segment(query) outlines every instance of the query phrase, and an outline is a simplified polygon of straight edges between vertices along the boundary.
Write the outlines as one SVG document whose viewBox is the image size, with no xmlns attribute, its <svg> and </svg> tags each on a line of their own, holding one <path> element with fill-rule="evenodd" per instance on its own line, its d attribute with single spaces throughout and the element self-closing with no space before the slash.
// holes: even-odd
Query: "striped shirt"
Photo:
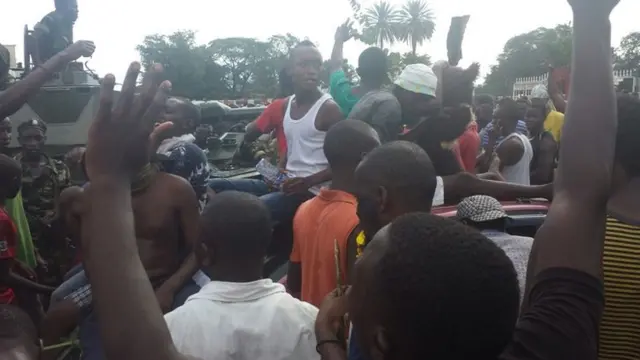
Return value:
<svg viewBox="0 0 640 360">
<path fill-rule="evenodd" d="M 481 130 L 479 134 L 481 141 L 481 147 L 487 146 L 489 139 L 489 134 L 493 128 L 493 123 L 489 123 Z M 528 136 L 528 129 L 524 120 L 518 120 L 515 131 L 520 134 Z M 501 136 L 496 139 L 496 147 L 505 137 Z"/>
<path fill-rule="evenodd" d="M 601 322 L 599 360 L 640 359 L 640 226 L 628 224 L 608 215 L 607 219 L 603 258 L 604 285 L 605 291 L 605 308 Z"/>
</svg>

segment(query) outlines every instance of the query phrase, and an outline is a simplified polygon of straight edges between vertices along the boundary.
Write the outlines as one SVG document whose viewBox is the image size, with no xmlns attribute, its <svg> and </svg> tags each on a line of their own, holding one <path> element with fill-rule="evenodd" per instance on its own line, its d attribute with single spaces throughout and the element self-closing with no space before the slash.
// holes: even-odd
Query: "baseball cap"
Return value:
<svg viewBox="0 0 640 360">
<path fill-rule="evenodd" d="M 436 91 L 438 83 L 437 77 L 431 68 L 424 64 L 410 64 L 405 67 L 394 83 L 405 90 L 430 96 L 436 97 Z"/>
<path fill-rule="evenodd" d="M 509 218 L 498 200 L 492 197 L 484 195 L 475 195 L 463 199 L 457 206 L 457 215 L 458 219 L 467 219 L 476 222 L 483 222 L 506 218 Z"/>
<path fill-rule="evenodd" d="M 369 47 L 360 54 L 358 61 L 358 70 L 361 76 L 368 76 L 376 78 L 382 76 L 385 82 L 389 82 L 388 73 L 388 62 L 386 53 L 381 49 L 377 47 Z"/>
</svg>

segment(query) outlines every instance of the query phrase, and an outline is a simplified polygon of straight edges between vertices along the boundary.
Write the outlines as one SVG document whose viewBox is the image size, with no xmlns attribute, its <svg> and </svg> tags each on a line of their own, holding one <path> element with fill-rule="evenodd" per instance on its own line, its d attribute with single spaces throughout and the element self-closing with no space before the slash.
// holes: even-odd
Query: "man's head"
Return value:
<svg viewBox="0 0 640 360">
<path fill-rule="evenodd" d="M 388 81 L 388 72 L 387 55 L 383 50 L 377 47 L 369 47 L 362 52 L 359 57 L 357 72 L 362 82 L 372 86 L 380 87 L 386 82 Z"/>
<path fill-rule="evenodd" d="M 58 200 L 58 211 L 65 228 L 65 232 L 74 240 L 79 240 L 80 232 L 80 218 L 82 214 L 82 204 L 83 188 L 79 186 L 72 186 L 63 190 L 60 194 Z M 75 245 L 79 245 L 78 241 Z"/>
<path fill-rule="evenodd" d="M 358 342 L 369 359 L 496 359 L 510 341 L 517 318 L 519 305 L 519 285 L 512 262 L 497 245 L 475 230 L 457 222 L 426 213 L 410 213 L 398 218 L 377 233 L 355 264 L 353 281 L 348 300 L 348 310 Z"/>
<path fill-rule="evenodd" d="M 45 122 L 39 119 L 31 119 L 33 120 L 28 120 L 22 123 L 18 126 L 18 141 L 25 155 L 34 156 L 38 156 L 42 153 L 46 140 L 47 126 Z"/>
<path fill-rule="evenodd" d="M 39 358 L 39 352 L 37 329 L 28 315 L 22 310 L 15 306 L 2 304 L 0 307 L 0 354 L 3 354 L 3 359 L 13 359 L 36 360 Z"/>
<path fill-rule="evenodd" d="M 77 20 L 78 14 L 78 5 L 76 0 L 54 0 L 56 11 L 62 14 L 67 21 L 74 22 Z"/>
<path fill-rule="evenodd" d="M 476 117 L 478 121 L 484 124 L 491 122 L 493 118 L 494 106 L 494 99 L 492 95 L 486 94 L 477 94 L 474 99 L 474 110 Z"/>
<path fill-rule="evenodd" d="M 523 120 L 525 116 L 527 111 L 531 106 L 531 101 L 525 96 L 519 98 L 516 102 L 519 110 L 519 120 Z"/>
<path fill-rule="evenodd" d="M 343 120 L 330 128 L 326 135 L 323 148 L 325 156 L 329 163 L 332 173 L 342 175 L 350 175 L 351 178 L 356 168 L 365 155 L 381 144 L 377 133 L 370 125 L 358 120 Z"/>
<path fill-rule="evenodd" d="M 544 123 L 546 115 L 546 105 L 541 101 L 534 101 L 528 109 L 525 115 L 524 119 L 526 123 L 528 130 L 531 135 L 536 135 L 540 133 L 544 128 Z"/>
<path fill-rule="evenodd" d="M 322 56 L 317 48 L 311 41 L 306 40 L 301 42 L 291 50 L 290 60 L 290 71 L 292 78 L 295 91 L 307 92 L 316 90 L 319 85 L 319 78 L 323 62 Z"/>
<path fill-rule="evenodd" d="M 423 117 L 427 116 L 433 108 L 436 102 L 436 91 L 438 84 L 438 79 L 430 67 L 424 64 L 412 64 L 406 66 L 394 82 L 395 86 L 393 92 L 396 97 L 401 104 L 403 120 L 416 123 Z"/>
<path fill-rule="evenodd" d="M 617 99 L 617 107 L 618 121 L 615 159 L 614 178 L 616 185 L 620 185 L 630 179 L 640 177 L 640 141 L 637 140 L 640 138 L 640 99 L 627 94 L 618 94 Z"/>
<path fill-rule="evenodd" d="M 10 119 L 7 117 L 0 121 L 0 151 L 9 147 L 10 146 L 12 131 L 12 125 Z"/>
<path fill-rule="evenodd" d="M 358 205 L 357 211 L 361 226 L 365 232 L 366 238 L 370 240 L 377 231 L 397 217 L 408 212 L 421 211 L 430 212 L 437 181 L 434 168 L 428 155 L 419 145 L 404 141 L 394 141 L 378 147 L 365 156 L 356 169 L 355 176 Z"/>
<path fill-rule="evenodd" d="M 495 116 L 497 126 L 500 128 L 502 135 L 508 135 L 515 131 L 517 124 L 520 119 L 520 110 L 518 106 L 517 102 L 510 98 L 502 98 L 498 104 Z"/>
<path fill-rule="evenodd" d="M 189 133 L 193 133 L 201 121 L 201 113 L 200 108 L 187 99 L 179 97 L 172 97 L 166 100 L 165 110 L 159 122 L 173 122 L 173 127 L 170 131 L 174 137 Z"/>
<path fill-rule="evenodd" d="M 272 235 L 272 228 L 269 211 L 263 201 L 251 194 L 234 191 L 225 191 L 213 196 L 203 211 L 200 220 L 200 229 L 199 242 L 196 253 L 210 274 L 215 276 L 223 271 L 224 277 L 234 272 L 245 274 L 250 271 L 261 271 L 264 257 Z"/>
<path fill-rule="evenodd" d="M 498 200 L 492 197 L 484 195 L 476 195 L 465 198 L 457 204 L 457 218 L 465 224 L 480 230 L 493 230 L 504 231 L 509 217 Z"/>
<path fill-rule="evenodd" d="M 15 160 L 5 155 L 0 154 L 0 199 L 4 201 L 4 200 L 15 197 L 18 193 L 21 187 L 22 171 L 20 164 Z"/>
</svg>

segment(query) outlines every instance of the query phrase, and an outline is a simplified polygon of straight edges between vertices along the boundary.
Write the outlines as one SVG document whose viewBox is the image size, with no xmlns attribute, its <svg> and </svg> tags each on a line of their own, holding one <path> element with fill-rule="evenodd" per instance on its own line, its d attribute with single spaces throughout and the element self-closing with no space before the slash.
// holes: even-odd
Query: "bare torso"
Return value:
<svg viewBox="0 0 640 360">
<path fill-rule="evenodd" d="M 180 225 L 178 205 L 178 199 L 173 194 L 173 188 L 183 180 L 167 173 L 158 173 L 150 186 L 142 193 L 134 196 L 132 201 L 135 223 L 135 229 L 140 258 L 154 287 L 159 285 L 176 271 L 183 261 L 180 250 L 184 244 L 184 235 Z"/>
</svg>

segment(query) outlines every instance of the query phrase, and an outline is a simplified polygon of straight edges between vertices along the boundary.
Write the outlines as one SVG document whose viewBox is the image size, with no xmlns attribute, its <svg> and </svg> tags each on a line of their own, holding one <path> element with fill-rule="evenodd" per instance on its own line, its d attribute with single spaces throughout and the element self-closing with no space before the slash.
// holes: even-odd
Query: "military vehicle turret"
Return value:
<svg viewBox="0 0 640 360">
<path fill-rule="evenodd" d="M 98 107 L 99 79 L 96 75 L 86 70 L 84 64 L 79 62 L 72 62 L 63 71 L 54 73 L 53 78 L 43 85 L 35 96 L 31 97 L 25 105 L 10 117 L 14 130 L 22 122 L 36 118 L 40 119 L 46 122 L 48 126 L 46 145 L 47 152 L 54 156 L 63 154 L 73 147 L 86 144 L 88 130 Z M 32 68 L 29 46 L 24 46 L 24 63 L 9 69 L 14 82 L 24 77 Z M 24 34 L 25 44 L 31 43 L 32 32 L 25 26 Z M 13 136 L 11 147 L 18 147 L 17 138 Z M 11 80 L 8 85 L 11 86 Z"/>
</svg>

